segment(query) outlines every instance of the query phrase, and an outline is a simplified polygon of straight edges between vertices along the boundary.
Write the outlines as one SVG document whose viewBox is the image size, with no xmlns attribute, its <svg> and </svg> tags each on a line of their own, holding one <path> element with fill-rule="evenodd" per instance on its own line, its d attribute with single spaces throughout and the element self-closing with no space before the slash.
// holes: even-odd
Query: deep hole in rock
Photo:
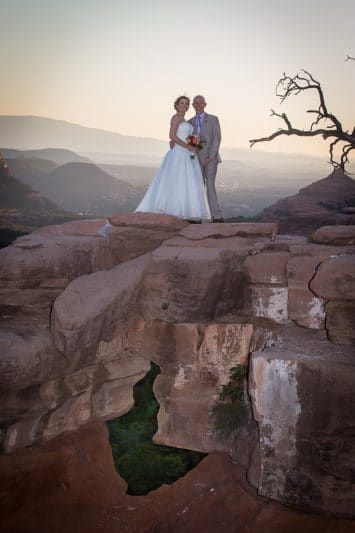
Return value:
<svg viewBox="0 0 355 533">
<path fill-rule="evenodd" d="M 143 495 L 159 487 L 163 484 L 171 484 L 197 465 L 207 454 L 194 451 L 155 444 L 152 439 L 157 430 L 157 414 L 159 410 L 159 404 L 153 392 L 153 383 L 160 370 L 158 365 L 151 363 L 151 368 L 147 375 L 134 386 L 134 406 L 129 412 L 122 416 L 107 422 L 115 465 L 118 472 L 126 481 L 128 485 L 127 494 L 134 495 Z"/>
</svg>

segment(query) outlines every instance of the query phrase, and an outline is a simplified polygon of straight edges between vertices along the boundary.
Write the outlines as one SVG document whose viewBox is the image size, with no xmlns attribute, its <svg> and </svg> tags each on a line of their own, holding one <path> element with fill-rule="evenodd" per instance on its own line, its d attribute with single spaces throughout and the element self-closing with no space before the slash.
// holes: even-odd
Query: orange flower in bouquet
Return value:
<svg viewBox="0 0 355 533">
<path fill-rule="evenodd" d="M 191 135 L 187 137 L 187 142 L 188 144 L 193 146 L 196 150 L 197 151 L 201 150 L 206 142 L 206 139 L 202 136 L 195 134 Z M 191 154 L 191 159 L 195 159 L 195 154 Z"/>
</svg>

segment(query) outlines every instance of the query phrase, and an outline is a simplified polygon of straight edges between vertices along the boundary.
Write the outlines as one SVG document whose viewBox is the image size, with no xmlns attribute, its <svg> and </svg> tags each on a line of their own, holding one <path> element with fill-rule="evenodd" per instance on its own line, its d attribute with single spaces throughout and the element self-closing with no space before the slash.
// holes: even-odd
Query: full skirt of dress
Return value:
<svg viewBox="0 0 355 533">
<path fill-rule="evenodd" d="M 170 214 L 187 219 L 192 219 L 211 220 L 211 216 L 201 170 L 197 155 L 192 160 L 190 151 L 176 144 L 164 157 L 157 174 L 148 189 L 143 199 L 137 207 L 136 212 L 146 212 Z"/>
</svg>

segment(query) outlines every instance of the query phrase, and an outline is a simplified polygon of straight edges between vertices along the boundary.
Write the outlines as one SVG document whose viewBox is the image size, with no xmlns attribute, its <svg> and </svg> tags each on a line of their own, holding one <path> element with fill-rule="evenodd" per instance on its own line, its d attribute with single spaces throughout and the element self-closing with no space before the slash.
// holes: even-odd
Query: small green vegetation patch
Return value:
<svg viewBox="0 0 355 533">
<path fill-rule="evenodd" d="M 230 379 L 228 383 L 223 386 L 216 403 L 212 409 L 211 415 L 214 433 L 221 438 L 227 438 L 237 431 L 245 419 L 246 413 L 246 406 L 244 396 L 244 386 L 247 369 L 246 366 L 239 365 L 230 369 Z"/>
<path fill-rule="evenodd" d="M 120 474 L 126 481 L 128 485 L 127 493 L 133 495 L 144 495 L 164 484 L 171 484 L 198 464 L 206 454 L 192 451 L 153 444 L 152 438 L 157 430 L 157 414 L 159 410 L 159 405 L 153 393 L 153 384 L 156 377 L 160 372 L 160 368 L 152 362 L 151 369 L 145 377 L 135 385 L 133 393 L 134 397 L 134 407 L 126 414 L 107 423 L 110 435 L 110 441 L 116 468 Z"/>
</svg>

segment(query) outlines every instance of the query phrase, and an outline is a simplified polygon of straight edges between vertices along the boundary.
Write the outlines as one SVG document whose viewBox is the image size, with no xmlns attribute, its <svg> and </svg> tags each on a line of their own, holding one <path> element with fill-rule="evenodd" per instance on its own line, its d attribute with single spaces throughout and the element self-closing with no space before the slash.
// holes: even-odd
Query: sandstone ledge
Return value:
<svg viewBox="0 0 355 533">
<path fill-rule="evenodd" d="M 189 225 L 189 223 L 183 219 L 172 215 L 138 212 L 140 213 L 123 213 L 111 216 L 108 221 L 115 227 L 132 227 L 144 229 L 157 230 L 161 229 L 162 227 L 173 232 L 177 232 L 185 227 Z"/>
</svg>

